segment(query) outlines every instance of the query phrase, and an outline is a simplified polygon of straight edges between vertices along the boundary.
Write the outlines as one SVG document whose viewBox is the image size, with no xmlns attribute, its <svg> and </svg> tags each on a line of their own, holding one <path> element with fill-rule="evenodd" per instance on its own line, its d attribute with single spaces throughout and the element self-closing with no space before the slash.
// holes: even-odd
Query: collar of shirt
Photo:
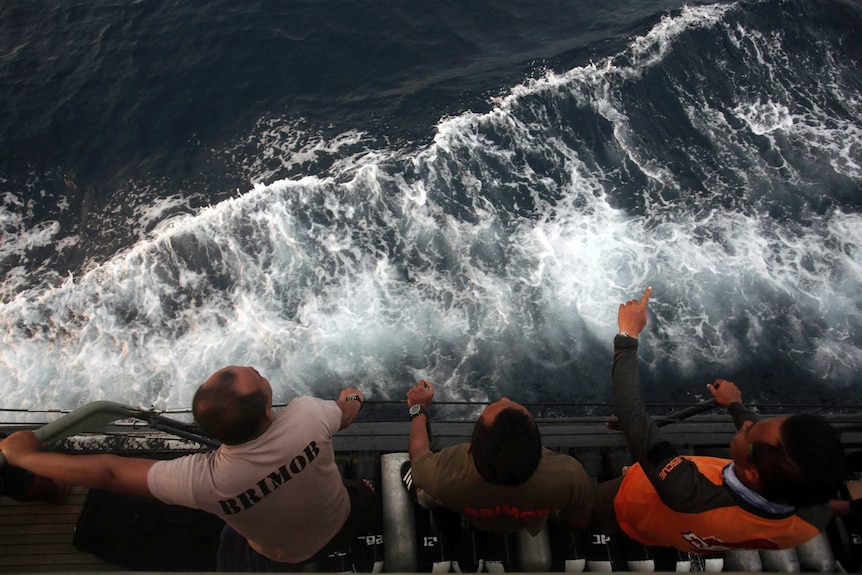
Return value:
<svg viewBox="0 0 862 575">
<path fill-rule="evenodd" d="M 780 515 L 786 515 L 792 513 L 796 507 L 770 501 L 758 493 L 743 484 L 734 471 L 735 465 L 732 461 L 722 469 L 723 482 L 735 493 L 749 504 L 761 510 L 771 514 Z"/>
</svg>

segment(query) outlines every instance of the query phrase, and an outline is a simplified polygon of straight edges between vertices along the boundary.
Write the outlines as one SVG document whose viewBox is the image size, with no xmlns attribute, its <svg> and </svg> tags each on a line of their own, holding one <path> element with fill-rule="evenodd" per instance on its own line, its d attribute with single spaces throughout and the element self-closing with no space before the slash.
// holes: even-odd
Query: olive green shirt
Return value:
<svg viewBox="0 0 862 575">
<path fill-rule="evenodd" d="M 489 483 L 479 475 L 467 450 L 468 444 L 459 444 L 434 453 L 427 453 L 411 464 L 414 484 L 445 506 L 461 514 L 477 529 L 488 532 L 514 532 L 526 528 L 535 534 L 556 510 L 572 513 L 583 512 L 591 507 L 593 500 L 593 485 L 580 463 L 574 458 L 544 449 L 537 469 L 525 483 L 517 486 L 503 486 Z"/>
</svg>

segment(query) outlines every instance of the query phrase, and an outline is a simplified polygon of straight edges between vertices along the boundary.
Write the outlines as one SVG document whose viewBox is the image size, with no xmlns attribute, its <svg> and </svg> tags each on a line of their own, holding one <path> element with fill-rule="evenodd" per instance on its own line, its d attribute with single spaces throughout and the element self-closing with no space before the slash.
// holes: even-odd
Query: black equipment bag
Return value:
<svg viewBox="0 0 862 575">
<path fill-rule="evenodd" d="M 102 490 L 89 490 L 77 523 L 73 544 L 80 551 L 90 553 L 106 561 L 132 570 L 149 571 L 215 571 L 220 532 L 224 524 L 223 520 L 203 511 L 163 503 L 153 498 L 121 495 Z"/>
</svg>

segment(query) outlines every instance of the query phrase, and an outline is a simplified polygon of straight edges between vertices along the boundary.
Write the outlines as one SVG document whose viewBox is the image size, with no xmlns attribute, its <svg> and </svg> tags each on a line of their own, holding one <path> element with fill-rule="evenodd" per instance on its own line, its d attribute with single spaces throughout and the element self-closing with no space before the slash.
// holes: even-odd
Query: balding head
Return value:
<svg viewBox="0 0 862 575">
<path fill-rule="evenodd" d="M 225 444 L 234 445 L 247 442 L 257 437 L 266 430 L 271 422 L 272 414 L 271 410 L 272 392 L 269 382 L 252 367 L 229 366 L 216 372 L 202 384 L 195 394 L 193 401 L 193 414 L 195 419 L 205 433 Z"/>
</svg>

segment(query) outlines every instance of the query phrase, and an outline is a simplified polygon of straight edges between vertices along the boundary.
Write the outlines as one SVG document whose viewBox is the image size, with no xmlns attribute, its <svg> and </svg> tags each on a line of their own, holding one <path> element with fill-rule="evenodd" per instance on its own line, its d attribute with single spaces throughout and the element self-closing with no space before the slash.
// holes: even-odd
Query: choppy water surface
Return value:
<svg viewBox="0 0 862 575">
<path fill-rule="evenodd" d="M 71 407 L 99 398 L 163 408 L 186 407 L 202 378 L 225 364 L 252 364 L 270 379 L 281 402 L 299 394 L 333 395 L 345 385 L 358 385 L 373 399 L 399 399 L 420 376 L 437 383 L 439 399 L 484 401 L 504 395 L 523 402 L 609 402 L 611 350 L 618 304 L 654 286 L 650 322 L 640 349 L 647 399 L 668 403 L 696 402 L 714 377 L 734 379 L 754 402 L 840 405 L 861 404 L 862 281 L 862 101 L 858 4 L 768 1 L 685 7 L 626 2 L 585 13 L 574 7 L 498 5 L 490 12 L 437 3 L 434 10 L 353 3 L 322 24 L 319 5 L 197 8 L 112 5 L 55 8 L 39 27 L 29 6 L 0 8 L 0 93 L 9 112 L 2 121 L 0 180 L 0 383 L 6 408 Z"/>
</svg>

